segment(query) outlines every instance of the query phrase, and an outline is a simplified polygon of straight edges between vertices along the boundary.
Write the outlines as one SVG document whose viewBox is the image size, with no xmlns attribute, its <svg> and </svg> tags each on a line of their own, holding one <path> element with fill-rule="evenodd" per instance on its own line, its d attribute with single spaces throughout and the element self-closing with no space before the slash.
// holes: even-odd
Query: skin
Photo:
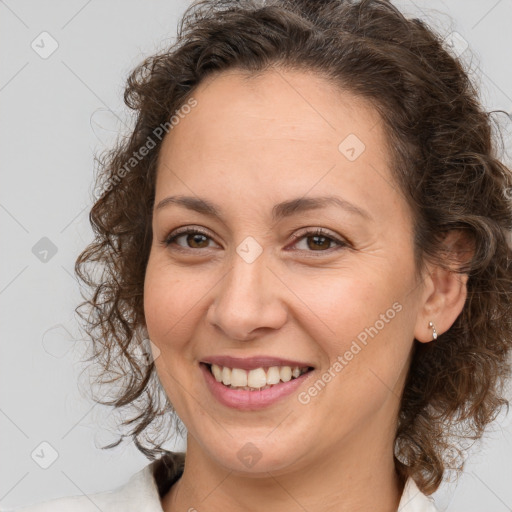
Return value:
<svg viewBox="0 0 512 512">
<path fill-rule="evenodd" d="M 404 488 L 394 470 L 393 447 L 399 404 L 414 341 L 429 342 L 433 336 L 428 324 L 432 319 L 439 334 L 449 329 L 462 309 L 466 295 L 465 278 L 430 265 L 418 276 L 413 259 L 412 212 L 392 178 L 383 122 L 371 105 L 321 78 L 301 71 L 274 69 L 256 77 L 238 71 L 222 72 L 202 82 L 193 95 L 198 104 L 167 134 L 159 155 L 155 204 L 170 195 L 190 195 L 207 199 L 223 208 L 221 220 L 173 204 L 153 211 L 153 243 L 147 267 L 144 295 L 148 336 L 161 352 L 155 362 L 163 387 L 188 430 L 185 472 L 162 500 L 163 511 L 279 510 L 341 511 L 366 510 L 396 511 Z M 199 367 L 199 361 L 213 354 L 241 356 L 267 355 L 310 362 L 316 368 L 302 388 L 278 403 L 258 411 L 240 411 L 222 405 L 211 396 Z M 297 399 L 348 350 L 359 334 L 385 315 L 395 302 L 402 308 L 307 405 Z M 298 213 L 273 223 L 271 215 L 273 205 L 292 198 L 336 195 L 367 211 L 371 220 L 332 205 Z M 235 250 L 248 235 L 254 238 L 264 251 L 253 263 L 247 263 Z M 355 134 L 365 145 L 364 151 L 352 162 L 337 147 L 350 134 Z M 178 226 L 200 227 L 208 233 L 208 238 L 182 236 L 166 247 L 165 240 Z M 252 467 L 246 467 L 236 454 L 250 441 L 262 456 Z M 348 245 L 342 246 L 311 235 L 293 240 L 291 235 L 320 227 Z"/>
</svg>

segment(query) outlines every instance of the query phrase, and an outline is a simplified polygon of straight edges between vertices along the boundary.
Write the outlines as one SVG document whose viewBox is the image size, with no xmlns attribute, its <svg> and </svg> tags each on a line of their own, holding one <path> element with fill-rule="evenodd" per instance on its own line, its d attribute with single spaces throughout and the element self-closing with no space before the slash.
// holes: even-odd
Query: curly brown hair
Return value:
<svg viewBox="0 0 512 512">
<path fill-rule="evenodd" d="M 387 0 L 340 1 L 270 0 L 266 2 L 228 0 L 204 0 L 189 6 L 180 23 L 177 40 L 165 51 L 147 58 L 130 74 L 124 96 L 125 104 L 136 113 L 136 124 L 128 137 L 118 140 L 114 148 L 101 155 L 96 187 L 104 193 L 96 200 L 89 215 L 96 239 L 77 257 L 75 270 L 90 292 L 77 309 L 92 340 L 92 357 L 101 367 L 99 378 L 115 395 L 94 398 L 121 411 L 126 406 L 138 405 L 138 414 L 121 423 L 131 429 L 108 449 L 129 436 L 150 460 L 165 452 L 161 442 L 149 437 L 148 430 L 155 420 L 169 421 L 173 408 L 167 399 L 160 400 L 162 390 L 153 362 L 139 357 L 140 342 L 147 339 L 143 306 L 143 287 L 152 238 L 151 226 L 157 162 L 163 125 L 169 131 L 169 116 L 189 102 L 196 87 L 210 74 L 234 68 L 258 74 L 272 67 L 316 72 L 339 87 L 367 100 L 377 109 L 387 128 L 388 148 L 394 164 L 392 170 L 414 215 L 414 240 L 418 271 L 429 261 L 468 276 L 465 306 L 450 329 L 428 344 L 415 341 L 414 353 L 402 397 L 395 442 L 396 469 L 401 478 L 413 477 L 421 491 L 429 495 L 438 488 L 447 469 L 463 470 L 462 452 L 455 441 L 479 439 L 504 405 L 509 406 L 503 391 L 511 370 L 508 357 L 512 346 L 512 293 L 510 232 L 512 228 L 512 173 L 500 160 L 491 115 L 482 108 L 477 91 L 464 64 L 447 50 L 442 37 L 418 18 L 407 18 Z M 455 263 L 443 249 L 443 234 L 457 229 L 469 239 L 475 252 L 465 261 Z M 141 150 L 151 139 L 152 147 L 140 157 Z"/>
</svg>

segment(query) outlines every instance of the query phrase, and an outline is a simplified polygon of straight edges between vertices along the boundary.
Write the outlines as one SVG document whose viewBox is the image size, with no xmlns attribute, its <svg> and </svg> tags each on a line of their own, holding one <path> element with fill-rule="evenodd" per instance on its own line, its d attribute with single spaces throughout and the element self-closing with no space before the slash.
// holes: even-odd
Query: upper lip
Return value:
<svg viewBox="0 0 512 512">
<path fill-rule="evenodd" d="M 309 367 L 313 367 L 310 363 L 293 360 L 261 355 L 245 358 L 241 358 L 229 356 L 210 356 L 202 360 L 203 363 L 211 364 L 215 364 L 222 367 L 235 368 L 250 370 L 263 367 L 281 366 L 300 367 L 298 368 Z"/>
</svg>

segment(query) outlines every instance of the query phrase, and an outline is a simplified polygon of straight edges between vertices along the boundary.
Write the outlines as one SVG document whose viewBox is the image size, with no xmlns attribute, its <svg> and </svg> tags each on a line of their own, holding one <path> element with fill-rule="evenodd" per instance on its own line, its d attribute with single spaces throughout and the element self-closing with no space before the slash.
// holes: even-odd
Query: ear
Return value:
<svg viewBox="0 0 512 512">
<path fill-rule="evenodd" d="M 424 281 L 423 292 L 414 333 L 415 338 L 422 343 L 433 341 L 433 330 L 428 324 L 432 322 L 438 336 L 447 331 L 453 324 L 463 309 L 467 295 L 468 274 L 461 274 L 456 271 L 460 265 L 469 261 L 474 253 L 474 246 L 470 237 L 464 231 L 452 230 L 445 235 L 441 249 L 443 258 L 446 258 L 449 268 L 445 269 L 438 265 L 428 265 Z"/>
</svg>

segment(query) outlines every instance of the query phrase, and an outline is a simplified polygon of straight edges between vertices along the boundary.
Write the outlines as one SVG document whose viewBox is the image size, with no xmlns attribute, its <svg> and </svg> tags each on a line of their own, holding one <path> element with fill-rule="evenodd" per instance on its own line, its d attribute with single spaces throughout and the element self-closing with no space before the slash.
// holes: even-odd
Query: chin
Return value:
<svg viewBox="0 0 512 512">
<path fill-rule="evenodd" d="M 215 463 L 222 466 L 227 470 L 242 475 L 259 476 L 267 478 L 269 472 L 276 473 L 286 468 L 297 465 L 307 452 L 298 452 L 297 447 L 302 446 L 300 440 L 285 436 L 285 443 L 276 443 L 277 439 L 270 439 L 268 431 L 260 436 L 246 434 L 232 437 L 228 436 L 229 440 L 222 444 L 222 448 L 218 444 L 208 447 L 208 442 L 203 445 L 209 453 Z"/>
</svg>

